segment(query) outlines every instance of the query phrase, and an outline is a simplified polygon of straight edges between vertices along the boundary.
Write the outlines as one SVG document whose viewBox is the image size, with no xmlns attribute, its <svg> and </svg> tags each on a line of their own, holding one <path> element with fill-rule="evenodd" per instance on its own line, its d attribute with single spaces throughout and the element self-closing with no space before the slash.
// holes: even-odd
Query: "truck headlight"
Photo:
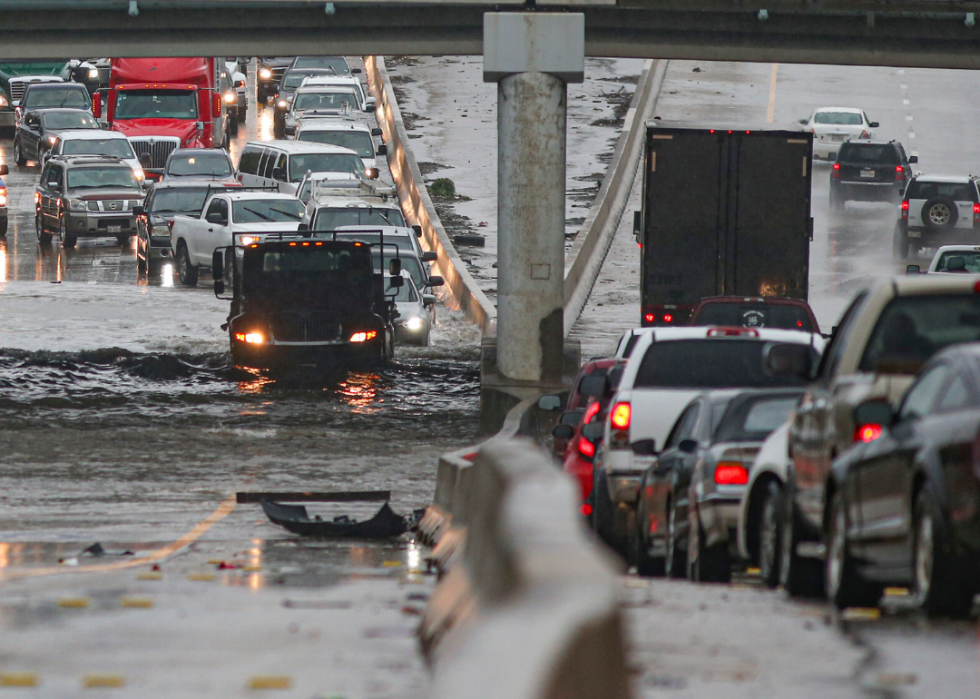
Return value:
<svg viewBox="0 0 980 699">
<path fill-rule="evenodd" d="M 2 95 L 0 95 L 0 107 L 8 107 L 9 103 L 6 97 Z"/>
<path fill-rule="evenodd" d="M 280 99 L 277 103 L 277 107 L 281 109 L 286 109 L 288 106 L 288 102 L 284 99 Z"/>
<path fill-rule="evenodd" d="M 88 71 L 88 78 L 91 79 L 98 79 L 99 77 L 99 73 L 98 69 L 94 68 L 90 68 Z"/>
<path fill-rule="evenodd" d="M 7 202 L 7 192 L 6 188 L 0 187 L 0 207 L 6 206 Z"/>
<path fill-rule="evenodd" d="M 172 234 L 168 225 L 153 225 L 151 231 L 151 235 L 156 236 L 164 236 L 168 237 Z"/>
<path fill-rule="evenodd" d="M 69 208 L 72 210 L 86 210 L 87 202 L 80 200 L 69 200 Z"/>
<path fill-rule="evenodd" d="M 226 92 L 224 96 L 224 100 L 226 104 L 234 104 L 237 100 L 237 95 L 233 92 Z"/>
<path fill-rule="evenodd" d="M 259 70 L 259 78 L 264 80 L 268 80 L 272 78 L 272 71 L 268 68 L 264 67 Z"/>
<path fill-rule="evenodd" d="M 138 180 L 142 182 L 145 178 L 145 173 L 141 167 L 137 167 L 133 169 L 133 171 L 135 176 Z"/>
</svg>

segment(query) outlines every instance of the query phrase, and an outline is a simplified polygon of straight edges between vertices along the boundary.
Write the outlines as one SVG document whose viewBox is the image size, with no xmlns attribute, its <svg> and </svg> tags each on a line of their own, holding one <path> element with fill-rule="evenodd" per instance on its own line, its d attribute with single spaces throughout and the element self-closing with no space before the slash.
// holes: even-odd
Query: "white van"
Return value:
<svg viewBox="0 0 980 699">
<path fill-rule="evenodd" d="M 251 187 L 260 186 L 274 187 L 283 193 L 295 194 L 300 182 L 308 172 L 319 173 L 335 173 L 339 179 L 362 178 L 366 176 L 362 160 L 354 150 L 332 145 L 288 140 L 264 141 L 249 142 L 243 149 L 238 164 L 238 178 L 242 185 Z"/>
</svg>

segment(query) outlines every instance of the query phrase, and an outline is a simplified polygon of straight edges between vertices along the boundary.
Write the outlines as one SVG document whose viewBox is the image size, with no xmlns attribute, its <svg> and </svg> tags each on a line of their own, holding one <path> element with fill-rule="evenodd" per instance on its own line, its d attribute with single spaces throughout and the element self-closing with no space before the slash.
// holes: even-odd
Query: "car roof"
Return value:
<svg viewBox="0 0 980 699">
<path fill-rule="evenodd" d="M 216 192 L 224 195 L 228 195 L 233 202 L 238 201 L 271 200 L 278 200 L 299 201 L 297 198 L 289 194 L 277 192 L 249 190 L 242 191 L 237 188 L 214 187 Z"/>
<path fill-rule="evenodd" d="M 337 131 L 352 130 L 365 131 L 370 134 L 371 129 L 365 121 L 353 121 L 336 117 L 325 116 L 323 117 L 318 116 L 314 117 L 302 117 L 297 127 L 297 131 Z"/>
<path fill-rule="evenodd" d="M 70 166 L 103 165 L 131 168 L 131 166 L 122 159 L 114 156 L 94 155 L 69 155 L 71 156 L 58 155 L 50 158 L 49 161 L 57 161 Z"/>
<path fill-rule="evenodd" d="M 401 209 L 394 201 L 384 201 L 380 199 L 376 201 L 366 198 L 347 198 L 341 196 L 326 194 L 322 194 L 314 200 L 318 208 L 363 208 L 386 209 Z M 349 190 L 341 190 L 346 192 Z"/>
<path fill-rule="evenodd" d="M 356 155 L 356 152 L 351 149 L 329 144 L 322 144 L 313 142 L 289 140 L 273 140 L 269 141 L 250 141 L 245 146 L 265 147 L 280 150 L 288 154 L 301 153 L 350 153 Z"/>
<path fill-rule="evenodd" d="M 305 85 L 318 84 L 344 84 L 353 86 L 359 83 L 358 77 L 351 75 L 341 75 L 337 74 L 331 75 L 327 74 L 325 75 L 311 75 L 307 80 Z"/>
<path fill-rule="evenodd" d="M 894 140 L 885 141 L 879 140 L 861 140 L 857 141 L 853 140 L 849 140 L 844 143 L 853 147 L 883 146 L 888 145 L 896 146 L 900 145 Z"/>
<path fill-rule="evenodd" d="M 935 257 L 945 252 L 980 252 L 980 245 L 970 245 L 961 244 L 957 245 L 947 245 L 939 247 L 936 252 Z"/>
<path fill-rule="evenodd" d="M 118 140 L 128 140 L 125 135 L 119 132 L 102 130 L 103 129 L 67 129 L 59 132 L 58 138 L 62 140 L 103 140 L 107 139 Z"/>
<path fill-rule="evenodd" d="M 228 152 L 223 149 L 217 148 L 177 148 L 171 152 L 170 157 L 176 155 L 191 154 L 218 153 L 227 157 L 229 156 Z"/>
<path fill-rule="evenodd" d="M 977 279 L 972 275 L 939 275 L 928 274 L 920 275 L 896 277 L 880 284 L 892 284 L 896 296 L 911 296 L 948 293 L 978 293 L 976 289 Z"/>
<path fill-rule="evenodd" d="M 332 92 L 355 93 L 354 85 L 346 84 L 328 84 L 304 82 L 297 90 L 297 93 L 318 92 Z"/>
<path fill-rule="evenodd" d="M 914 180 L 921 182 L 946 183 L 959 184 L 965 184 L 977 180 L 977 176 L 967 175 L 935 175 L 922 174 L 914 176 Z"/>
<path fill-rule="evenodd" d="M 213 180 L 201 178 L 189 177 L 177 177 L 158 181 L 153 186 L 154 190 L 160 189 L 183 188 L 211 189 L 217 192 L 223 192 L 231 189 L 233 192 L 235 188 L 229 188 L 222 184 L 219 184 L 220 180 Z"/>
<path fill-rule="evenodd" d="M 370 233 L 381 232 L 384 236 L 397 237 L 415 237 L 415 232 L 410 228 L 405 227 L 389 226 L 356 225 L 349 225 L 347 226 L 342 226 L 336 229 L 337 232 L 358 233 Z"/>
<path fill-rule="evenodd" d="M 28 83 L 25 93 L 30 90 L 42 90 L 69 87 L 72 89 L 79 89 L 87 91 L 87 90 L 83 84 L 74 82 L 53 80 L 55 81 L 49 81 L 32 83 Z"/>
<path fill-rule="evenodd" d="M 793 330 L 786 330 L 767 328 L 755 328 L 712 326 L 686 326 L 682 327 L 659 327 L 649 328 L 653 337 L 652 342 L 661 342 L 696 339 L 710 339 L 714 341 L 755 339 L 765 341 L 777 341 L 795 344 L 811 344 L 812 334 Z"/>
<path fill-rule="evenodd" d="M 816 109 L 815 108 L 815 112 L 840 112 L 855 113 L 862 114 L 863 110 L 859 108 L 847 107 L 821 107 Z"/>
</svg>

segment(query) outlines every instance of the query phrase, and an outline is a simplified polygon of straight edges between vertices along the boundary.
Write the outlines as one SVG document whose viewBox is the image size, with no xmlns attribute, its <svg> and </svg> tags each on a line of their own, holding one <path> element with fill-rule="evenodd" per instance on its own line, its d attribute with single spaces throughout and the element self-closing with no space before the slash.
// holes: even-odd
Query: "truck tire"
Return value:
<svg viewBox="0 0 980 699">
<path fill-rule="evenodd" d="M 782 540 L 780 544 L 781 559 L 780 566 L 780 583 L 790 596 L 801 596 L 820 597 L 824 595 L 824 573 L 821 561 L 800 556 L 796 549 L 802 541 L 800 534 L 802 527 L 800 516 L 795 507 L 792 482 L 784 486 L 781 502 L 782 510 Z"/>
<path fill-rule="evenodd" d="M 178 243 L 177 258 L 177 268 L 179 279 L 182 285 L 190 287 L 196 287 L 198 280 L 198 268 L 191 263 L 186 245 L 182 240 Z"/>
<path fill-rule="evenodd" d="M 782 531 L 782 519 L 780 515 L 782 508 L 782 489 L 777 481 L 773 479 L 766 484 L 758 522 L 758 536 L 759 542 L 758 565 L 764 584 L 773 589 L 779 585 L 780 574 Z"/>
<path fill-rule="evenodd" d="M 947 527 L 931 486 L 927 481 L 916 498 L 913 511 L 914 521 L 913 594 L 918 605 L 930 616 L 947 616 L 955 618 L 964 618 L 969 615 L 978 585 L 964 562 L 952 552 Z"/>
<path fill-rule="evenodd" d="M 63 248 L 67 249 L 74 248 L 77 242 L 77 235 L 70 233 L 67 229 L 67 220 L 63 213 L 59 218 L 59 235 L 61 239 Z"/>
<path fill-rule="evenodd" d="M 0 220 L 0 237 L 5 237 L 7 232 L 8 222 L 8 218 L 3 218 L 5 219 Z"/>
<path fill-rule="evenodd" d="M 958 210 L 955 202 L 951 198 L 939 196 L 926 201 L 921 211 L 921 219 L 926 227 L 935 230 L 946 230 L 954 227 L 958 219 Z"/>
<path fill-rule="evenodd" d="M 883 592 L 883 587 L 865 580 L 857 571 L 855 562 L 850 553 L 846 536 L 847 528 L 846 507 L 842 493 L 837 492 L 832 499 L 830 521 L 827 528 L 827 550 L 825 570 L 825 584 L 828 598 L 839 609 L 850 607 L 877 607 Z"/>
<path fill-rule="evenodd" d="M 903 226 L 899 223 L 895 228 L 893 240 L 893 255 L 896 259 L 907 260 L 909 256 L 910 248 L 909 238 Z"/>
<path fill-rule="evenodd" d="M 39 244 L 48 244 L 51 240 L 51 235 L 44 229 L 39 211 L 38 211 L 35 216 L 35 227 L 37 240 Z"/>
<path fill-rule="evenodd" d="M 13 155 L 15 163 L 19 166 L 26 166 L 27 160 L 23 153 L 19 138 L 15 137 L 13 147 Z"/>
</svg>

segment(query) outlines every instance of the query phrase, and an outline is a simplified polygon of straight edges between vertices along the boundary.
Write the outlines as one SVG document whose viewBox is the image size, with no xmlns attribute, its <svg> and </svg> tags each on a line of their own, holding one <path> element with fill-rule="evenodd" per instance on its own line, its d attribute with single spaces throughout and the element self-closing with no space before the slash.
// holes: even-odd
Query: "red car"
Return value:
<svg viewBox="0 0 980 699">
<path fill-rule="evenodd" d="M 558 421 L 559 426 L 570 425 L 576 433 L 586 406 L 593 397 L 604 390 L 607 371 L 618 364 L 620 360 L 614 359 L 594 359 L 585 363 L 581 368 L 574 385 L 570 392 L 564 409 Z M 568 431 L 556 429 L 553 433 L 553 452 L 557 458 L 563 459 L 567 449 L 570 437 L 562 437 Z"/>
<path fill-rule="evenodd" d="M 702 298 L 693 312 L 690 326 L 704 326 L 711 325 L 724 326 L 761 327 L 819 333 L 819 325 L 810 307 L 805 300 L 782 297 L 753 297 L 720 296 Z"/>
</svg>

